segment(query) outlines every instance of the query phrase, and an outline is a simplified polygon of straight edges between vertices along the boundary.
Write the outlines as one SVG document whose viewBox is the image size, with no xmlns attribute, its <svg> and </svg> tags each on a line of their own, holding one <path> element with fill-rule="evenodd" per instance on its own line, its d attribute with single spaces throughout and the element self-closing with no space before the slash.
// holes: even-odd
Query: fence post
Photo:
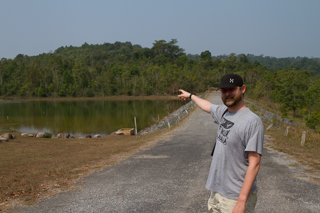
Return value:
<svg viewBox="0 0 320 213">
<path fill-rule="evenodd" d="M 303 147 L 305 143 L 306 131 L 303 131 L 302 134 L 301 143 L 302 148 Z"/>
<path fill-rule="evenodd" d="M 135 129 L 135 135 L 137 135 L 137 130 L 136 117 L 134 117 Z"/>
<path fill-rule="evenodd" d="M 288 134 L 289 128 L 289 126 L 287 126 L 285 132 L 284 137 L 286 138 Z"/>
<path fill-rule="evenodd" d="M 268 131 L 273 125 L 274 124 L 270 124 L 267 128 L 266 131 Z"/>
</svg>

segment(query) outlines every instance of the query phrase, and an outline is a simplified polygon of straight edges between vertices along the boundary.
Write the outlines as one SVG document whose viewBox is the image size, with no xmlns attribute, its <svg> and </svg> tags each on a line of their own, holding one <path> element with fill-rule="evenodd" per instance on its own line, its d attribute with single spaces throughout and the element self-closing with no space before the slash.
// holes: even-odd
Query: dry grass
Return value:
<svg viewBox="0 0 320 213">
<path fill-rule="evenodd" d="M 305 144 L 302 148 L 301 141 L 302 135 L 302 131 L 306 131 L 306 128 L 302 128 L 290 126 L 289 129 L 288 135 L 285 139 L 284 134 L 286 126 L 279 128 L 272 128 L 265 133 L 271 135 L 273 139 L 269 145 L 272 148 L 277 150 L 288 154 L 295 157 L 296 160 L 305 165 L 309 165 L 310 171 L 320 171 L 320 137 L 319 133 L 317 133 L 311 130 L 307 131 L 306 136 Z"/>
<path fill-rule="evenodd" d="M 16 136 L 16 139 L 12 139 L 7 142 L 0 143 L 0 211 L 9 208 L 10 203 L 22 203 L 26 205 L 32 205 L 40 199 L 51 195 L 59 191 L 67 189 L 78 179 L 100 169 L 104 168 L 117 162 L 127 156 L 132 154 L 137 150 L 152 141 L 156 140 L 165 130 L 143 136 L 109 136 L 101 138 L 89 139 L 63 139 L 53 138 L 49 139 L 41 138 L 20 137 L 20 133 L 13 131 L 6 131 L 6 133 L 10 133 Z"/>
</svg>

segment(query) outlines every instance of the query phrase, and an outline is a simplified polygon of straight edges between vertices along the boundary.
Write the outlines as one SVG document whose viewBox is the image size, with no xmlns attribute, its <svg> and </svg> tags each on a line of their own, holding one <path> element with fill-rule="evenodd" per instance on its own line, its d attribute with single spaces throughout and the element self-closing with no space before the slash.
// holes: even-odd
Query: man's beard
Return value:
<svg viewBox="0 0 320 213">
<path fill-rule="evenodd" d="M 222 97 L 222 100 L 224 104 L 228 107 L 232 107 L 237 105 L 242 99 L 243 97 L 242 98 L 242 93 L 238 94 L 237 94 L 233 96 L 234 95 L 231 95 L 227 97 Z M 228 97 L 229 98 L 232 98 L 232 100 L 229 99 L 227 102 Z"/>
</svg>

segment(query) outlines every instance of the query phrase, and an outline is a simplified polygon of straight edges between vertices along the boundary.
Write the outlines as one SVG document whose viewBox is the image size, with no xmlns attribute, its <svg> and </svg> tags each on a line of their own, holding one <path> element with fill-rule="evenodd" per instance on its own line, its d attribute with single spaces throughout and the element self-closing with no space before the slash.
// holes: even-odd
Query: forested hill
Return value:
<svg viewBox="0 0 320 213">
<path fill-rule="evenodd" d="M 152 48 L 143 48 L 139 45 L 133 45 L 129 42 L 106 43 L 99 45 L 90 45 L 86 43 L 79 47 L 60 47 L 52 53 L 42 54 L 32 57 L 20 54 L 13 59 L 2 58 L 0 62 L 0 94 L 1 98 L 16 97 L 83 97 L 125 95 L 141 96 L 146 95 L 177 95 L 179 87 L 194 92 L 202 92 L 211 87 L 218 87 L 220 77 L 227 73 L 237 73 L 243 76 L 245 82 L 248 87 L 246 94 L 251 97 L 280 103 L 283 116 L 292 111 L 295 116 L 305 117 L 309 126 L 315 128 L 320 122 L 319 106 L 320 96 L 320 78 L 314 73 L 319 73 L 319 60 L 306 58 L 280 59 L 260 56 L 231 54 L 227 56 L 213 57 L 209 51 L 204 51 L 199 55 L 186 55 L 183 49 L 177 45 L 177 40 L 173 39 L 168 42 L 164 40 L 154 41 Z"/>
<path fill-rule="evenodd" d="M 299 57 L 293 58 L 295 57 L 279 58 L 272 57 L 260 55 L 261 56 L 255 56 L 251 54 L 247 54 L 249 61 L 253 63 L 255 61 L 259 62 L 262 65 L 269 69 L 278 70 L 288 69 L 299 70 L 304 70 L 309 71 L 316 74 L 320 74 L 320 58 L 315 58 Z"/>
<path fill-rule="evenodd" d="M 246 56 L 248 60 L 252 63 L 258 62 L 260 64 L 268 69 L 277 70 L 289 69 L 294 70 L 302 70 L 309 71 L 312 73 L 319 75 L 320 73 L 320 58 L 297 57 L 275 58 L 277 57 L 264 56 L 262 55 L 256 56 L 252 54 L 247 54 Z M 211 57 L 214 59 L 218 59 L 227 60 L 229 57 L 229 55 L 220 55 L 216 56 Z M 200 59 L 200 55 L 196 55 L 188 54 L 189 59 L 199 60 Z M 236 56 L 240 58 L 244 54 L 241 54 Z"/>
</svg>

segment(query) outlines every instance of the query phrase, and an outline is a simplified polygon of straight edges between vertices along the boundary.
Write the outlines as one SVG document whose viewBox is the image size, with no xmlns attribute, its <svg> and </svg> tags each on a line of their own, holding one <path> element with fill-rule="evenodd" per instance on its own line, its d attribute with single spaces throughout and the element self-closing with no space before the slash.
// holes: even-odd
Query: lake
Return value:
<svg viewBox="0 0 320 213">
<path fill-rule="evenodd" d="M 105 136 L 121 128 L 134 128 L 134 117 L 136 117 L 138 132 L 156 122 L 159 118 L 160 120 L 184 104 L 178 99 L 176 100 L 110 100 L 60 101 L 34 101 L 12 102 L 0 102 L 0 130 L 14 130 L 27 133 L 35 133 L 43 131 L 51 133 L 55 138 L 58 133 L 67 133 L 77 137 L 89 134 L 93 135 L 98 134 Z"/>
</svg>

